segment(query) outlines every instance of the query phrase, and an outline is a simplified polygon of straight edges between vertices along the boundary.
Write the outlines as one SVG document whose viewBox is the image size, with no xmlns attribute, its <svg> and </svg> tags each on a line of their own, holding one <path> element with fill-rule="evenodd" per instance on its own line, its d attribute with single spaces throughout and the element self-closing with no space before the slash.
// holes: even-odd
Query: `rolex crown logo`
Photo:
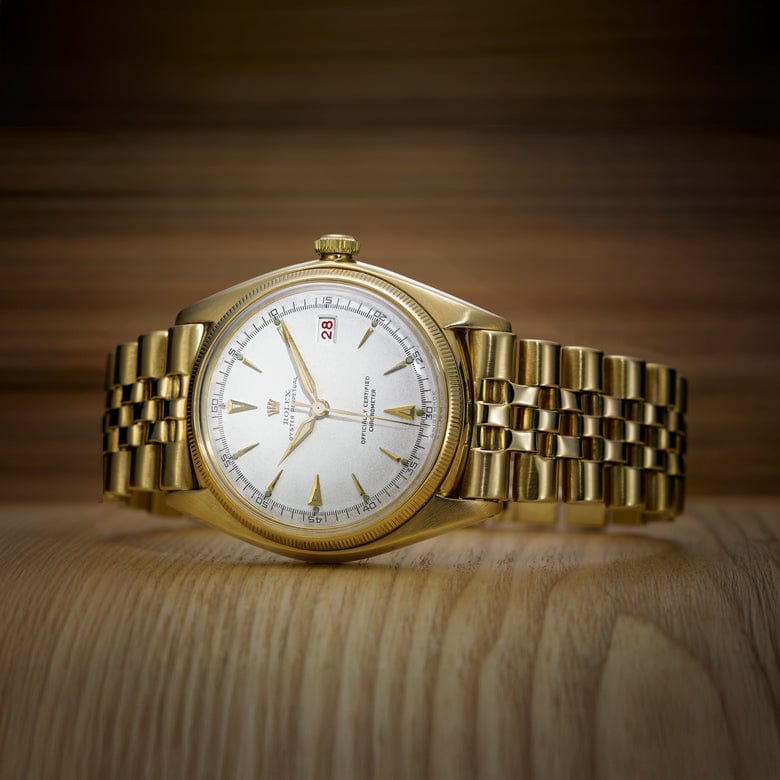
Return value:
<svg viewBox="0 0 780 780">
<path fill-rule="evenodd" d="M 275 415 L 280 412 L 280 406 L 279 402 L 271 399 L 269 399 L 266 406 L 267 415 L 270 417 Z"/>
</svg>

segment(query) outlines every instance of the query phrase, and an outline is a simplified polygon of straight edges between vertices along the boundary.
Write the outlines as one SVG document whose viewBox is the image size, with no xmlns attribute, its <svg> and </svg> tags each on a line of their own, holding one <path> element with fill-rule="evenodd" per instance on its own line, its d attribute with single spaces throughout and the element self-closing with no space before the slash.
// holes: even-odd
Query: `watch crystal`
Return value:
<svg viewBox="0 0 780 780">
<path fill-rule="evenodd" d="M 254 517 L 266 518 L 294 529 L 342 529 L 386 515 L 404 501 L 424 480 L 439 449 L 443 435 L 442 389 L 434 351 L 422 328 L 396 302 L 355 284 L 302 282 L 254 301 L 221 332 L 208 355 L 200 400 L 200 424 L 215 475 L 225 491 Z"/>
</svg>

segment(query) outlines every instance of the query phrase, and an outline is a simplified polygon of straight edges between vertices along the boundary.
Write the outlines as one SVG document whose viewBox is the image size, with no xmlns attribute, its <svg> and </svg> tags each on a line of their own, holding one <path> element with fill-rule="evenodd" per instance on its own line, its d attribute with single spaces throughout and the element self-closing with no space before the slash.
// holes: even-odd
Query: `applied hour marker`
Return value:
<svg viewBox="0 0 780 780">
<path fill-rule="evenodd" d="M 352 473 L 351 476 L 355 487 L 358 493 L 364 502 L 365 503 L 369 503 L 370 499 L 368 495 L 363 488 L 358 479 L 354 473 Z"/>
<path fill-rule="evenodd" d="M 252 370 L 256 371 L 258 373 L 262 373 L 261 369 L 249 359 L 242 355 L 238 355 L 237 358 L 241 363 Z"/>
<path fill-rule="evenodd" d="M 280 470 L 268 486 L 264 494 L 264 500 L 270 497 L 284 470 Z"/>
<path fill-rule="evenodd" d="M 319 508 L 323 505 L 322 499 L 319 474 L 316 474 L 315 477 L 308 501 L 308 505 Z"/>
<path fill-rule="evenodd" d="M 270 417 L 275 415 L 280 412 L 280 403 L 272 399 L 269 399 L 266 405 L 267 416 Z"/>
<path fill-rule="evenodd" d="M 227 404 L 227 413 L 230 414 L 238 413 L 257 409 L 257 406 L 240 401 L 230 399 Z"/>
<path fill-rule="evenodd" d="M 416 415 L 421 415 L 421 410 L 413 405 L 409 406 L 398 407 L 385 409 L 384 413 L 408 420 L 414 420 Z"/>
<path fill-rule="evenodd" d="M 403 466 L 408 466 L 408 459 L 403 458 L 388 450 L 384 448 L 380 447 L 380 451 L 388 457 Z"/>
<path fill-rule="evenodd" d="M 386 371 L 384 373 L 385 376 L 400 370 L 412 364 L 415 360 L 411 357 L 408 357 L 403 360 L 397 364 Z"/>
<path fill-rule="evenodd" d="M 357 350 L 361 348 L 372 334 L 379 323 L 379 319 L 375 319 L 368 328 L 361 339 L 357 347 Z"/>
<path fill-rule="evenodd" d="M 252 450 L 257 447 L 259 443 L 254 443 L 243 448 L 232 454 L 231 457 L 234 461 L 238 459 Z"/>
</svg>

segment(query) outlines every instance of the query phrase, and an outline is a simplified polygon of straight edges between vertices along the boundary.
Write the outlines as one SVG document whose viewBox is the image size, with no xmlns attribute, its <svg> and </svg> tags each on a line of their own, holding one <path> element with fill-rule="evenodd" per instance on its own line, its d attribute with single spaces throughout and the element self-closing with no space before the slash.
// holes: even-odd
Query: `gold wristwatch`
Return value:
<svg viewBox="0 0 780 780">
<path fill-rule="evenodd" d="M 518 337 L 504 318 L 388 270 L 356 262 L 360 244 L 349 235 L 324 235 L 314 243 L 320 258 L 261 276 L 211 296 L 183 310 L 171 329 L 145 333 L 137 341 L 120 344 L 109 357 L 103 430 L 104 498 L 153 512 L 186 515 L 279 554 L 312 561 L 343 561 L 371 556 L 488 518 L 515 523 L 600 527 L 606 524 L 670 520 L 683 509 L 686 383 L 672 368 L 629 357 L 608 355 L 594 349 Z"/>
</svg>

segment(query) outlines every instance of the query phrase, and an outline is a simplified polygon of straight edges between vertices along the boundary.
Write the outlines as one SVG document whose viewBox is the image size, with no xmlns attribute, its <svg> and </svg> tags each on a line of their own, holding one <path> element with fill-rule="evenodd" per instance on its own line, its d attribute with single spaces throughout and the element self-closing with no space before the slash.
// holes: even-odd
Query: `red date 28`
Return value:
<svg viewBox="0 0 780 780">
<path fill-rule="evenodd" d="M 333 317 L 319 317 L 318 336 L 318 341 L 323 342 L 328 342 L 333 343 L 336 339 L 336 319 Z"/>
</svg>

